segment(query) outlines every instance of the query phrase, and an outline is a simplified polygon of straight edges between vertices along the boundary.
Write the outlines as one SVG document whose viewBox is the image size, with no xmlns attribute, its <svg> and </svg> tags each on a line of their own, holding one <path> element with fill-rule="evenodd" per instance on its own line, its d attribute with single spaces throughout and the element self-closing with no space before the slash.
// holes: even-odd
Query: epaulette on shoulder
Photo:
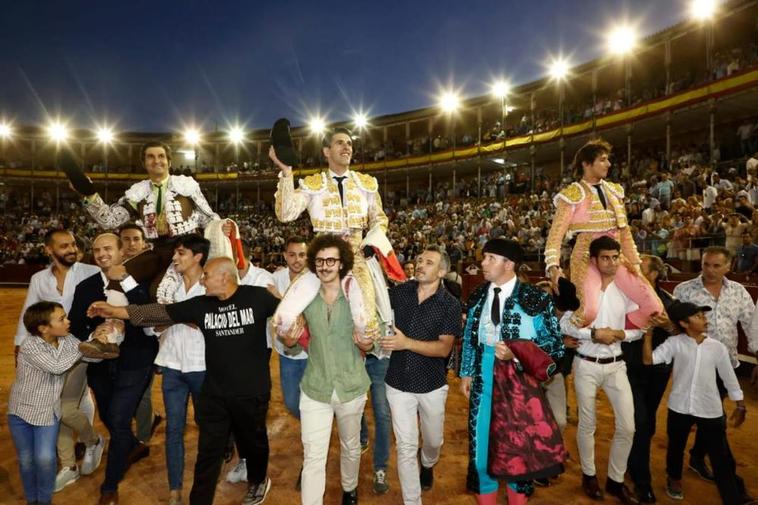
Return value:
<svg viewBox="0 0 758 505">
<path fill-rule="evenodd" d="M 532 284 L 524 283 L 520 285 L 518 296 L 520 307 L 530 316 L 536 316 L 547 307 L 551 299 L 549 295 L 543 290 Z"/>
<path fill-rule="evenodd" d="M 555 195 L 554 200 L 554 204 L 557 205 L 559 199 L 564 201 L 572 205 L 578 205 L 585 197 L 585 191 L 581 184 L 577 182 L 574 182 Z"/>
<path fill-rule="evenodd" d="M 326 188 L 326 187 L 322 173 L 317 173 L 308 176 L 300 180 L 301 189 L 312 192 L 318 192 Z"/>
<path fill-rule="evenodd" d="M 370 175 L 359 172 L 353 172 L 356 176 L 355 180 L 362 189 L 369 192 L 374 192 L 378 191 L 378 182 L 376 178 Z"/>
<path fill-rule="evenodd" d="M 624 198 L 624 191 L 623 186 L 617 183 L 611 182 L 606 180 L 605 183 L 609 188 L 614 195 L 619 198 Z"/>
</svg>

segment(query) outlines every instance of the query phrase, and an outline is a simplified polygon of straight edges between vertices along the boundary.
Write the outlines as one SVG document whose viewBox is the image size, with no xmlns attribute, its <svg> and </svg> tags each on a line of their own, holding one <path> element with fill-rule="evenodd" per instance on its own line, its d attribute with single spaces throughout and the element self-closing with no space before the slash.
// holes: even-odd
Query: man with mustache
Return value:
<svg viewBox="0 0 758 505">
<path fill-rule="evenodd" d="M 355 331 L 345 290 L 358 289 L 354 279 L 344 288 L 342 281 L 353 265 L 353 256 L 350 244 L 332 234 L 324 234 L 315 238 L 308 247 L 307 262 L 309 270 L 316 273 L 320 283 L 319 292 L 306 308 L 303 315 L 310 331 L 307 364 L 300 386 L 300 404 L 301 436 L 304 449 L 301 501 L 303 505 L 322 505 L 326 478 L 325 473 L 333 420 L 336 416 L 341 447 L 341 485 L 343 492 L 342 505 L 358 504 L 358 476 L 361 452 L 360 439 L 360 425 L 370 383 L 362 354 L 374 349 L 374 342 L 369 338 L 364 339 Z M 286 346 L 293 347 L 298 343 L 298 334 L 294 334 L 280 337 Z"/>
<path fill-rule="evenodd" d="M 61 461 L 61 469 L 56 478 L 56 492 L 79 479 L 80 473 L 86 475 L 94 472 L 98 465 L 103 451 L 104 441 L 93 431 L 94 405 L 90 396 L 87 392 L 86 371 L 86 363 L 79 362 L 67 372 L 61 396 L 61 422 L 57 446 L 58 454 Z M 30 335 L 23 323 L 23 315 L 29 306 L 42 301 L 56 302 L 61 304 L 65 312 L 69 312 L 72 305 L 75 289 L 78 283 L 100 271 L 97 266 L 77 262 L 77 249 L 74 235 L 66 230 L 52 230 L 47 232 L 44 238 L 45 250 L 51 261 L 51 265 L 31 277 L 26 299 L 20 315 L 15 340 L 15 351 L 17 355 L 21 342 Z M 84 442 L 87 448 L 81 469 L 76 465 L 74 431 L 78 434 L 80 441 Z"/>
</svg>

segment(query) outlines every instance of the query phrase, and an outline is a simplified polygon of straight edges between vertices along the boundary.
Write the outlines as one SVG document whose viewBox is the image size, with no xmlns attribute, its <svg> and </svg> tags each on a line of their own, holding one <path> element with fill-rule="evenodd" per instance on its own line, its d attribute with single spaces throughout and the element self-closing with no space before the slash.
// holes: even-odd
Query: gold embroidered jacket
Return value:
<svg viewBox="0 0 758 505">
<path fill-rule="evenodd" d="M 601 233 L 611 231 L 618 231 L 616 239 L 621 243 L 622 253 L 631 264 L 640 264 L 640 259 L 629 228 L 624 203 L 624 191 L 621 185 L 604 180 L 601 180 L 601 186 L 608 208 L 604 208 L 597 194 L 585 181 L 575 182 L 565 188 L 553 198 L 556 210 L 545 248 L 545 260 L 547 269 L 554 265 L 559 266 L 560 260 L 560 249 L 564 238 L 569 239 L 577 233 Z"/>
<path fill-rule="evenodd" d="M 348 177 L 343 182 L 345 206 L 342 205 L 337 184 L 326 172 L 311 175 L 299 181 L 299 188 L 295 190 L 293 177 L 280 176 L 275 199 L 275 212 L 278 219 L 284 223 L 297 219 L 307 208 L 315 233 L 331 233 L 343 235 L 352 235 L 357 231 L 370 230 L 378 226 L 384 234 L 387 230 L 388 220 L 383 210 L 376 177 L 350 170 L 345 173 Z"/>
</svg>

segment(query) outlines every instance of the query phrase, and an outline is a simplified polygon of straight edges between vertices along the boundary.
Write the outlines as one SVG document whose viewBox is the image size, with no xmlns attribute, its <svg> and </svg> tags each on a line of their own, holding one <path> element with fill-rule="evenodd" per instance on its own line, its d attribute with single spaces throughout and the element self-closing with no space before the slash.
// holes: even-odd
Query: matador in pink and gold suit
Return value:
<svg viewBox="0 0 758 505">
<path fill-rule="evenodd" d="M 556 210 L 545 248 L 546 270 L 559 265 L 563 238 L 577 237 L 570 259 L 570 279 L 576 287 L 581 306 L 574 314 L 573 321 L 579 327 L 589 326 L 594 320 L 598 311 L 600 300 L 601 276 L 589 256 L 589 245 L 597 236 L 608 235 L 621 243 L 621 262 L 614 282 L 639 308 L 627 315 L 629 322 L 639 328 L 646 327 L 651 314 L 664 310 L 661 302 L 651 286 L 639 272 L 640 258 L 629 227 L 624 206 L 624 191 L 621 185 L 602 179 L 597 185 L 591 185 L 584 180 L 570 184 L 554 197 Z"/>
</svg>

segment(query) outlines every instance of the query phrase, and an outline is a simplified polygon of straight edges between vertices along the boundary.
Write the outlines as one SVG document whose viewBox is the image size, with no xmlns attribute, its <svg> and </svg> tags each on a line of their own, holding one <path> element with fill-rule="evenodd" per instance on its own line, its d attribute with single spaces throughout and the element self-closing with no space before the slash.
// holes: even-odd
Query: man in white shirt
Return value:
<svg viewBox="0 0 758 505">
<path fill-rule="evenodd" d="M 628 457 L 632 447 L 634 431 L 634 407 L 633 398 L 620 343 L 634 341 L 642 336 L 642 330 L 624 330 L 626 314 L 639 308 L 613 282 L 619 264 L 621 244 L 607 236 L 602 236 L 592 241 L 589 248 L 590 261 L 596 266 L 601 276 L 601 288 L 598 315 L 589 326 L 580 329 L 571 322 L 571 312 L 566 312 L 561 321 L 562 332 L 579 340 L 574 365 L 574 381 L 579 417 L 577 432 L 577 442 L 583 474 L 582 488 L 590 498 L 597 500 L 603 497 L 597 478 L 594 459 L 596 419 L 596 400 L 598 388 L 602 388 L 611 403 L 615 418 L 615 429 L 610 451 L 605 491 L 616 497 L 624 504 L 637 503 L 624 483 Z"/>
<path fill-rule="evenodd" d="M 699 306 L 709 306 L 713 309 L 706 313 L 710 329 L 709 335 L 726 346 L 733 368 L 737 368 L 740 364 L 738 357 L 738 322 L 742 325 L 748 340 L 748 347 L 754 352 L 758 352 L 758 324 L 753 324 L 755 307 L 751 296 L 743 285 L 727 278 L 732 262 L 731 252 L 724 247 L 714 246 L 705 249 L 701 258 L 702 274 L 693 279 L 678 284 L 674 290 L 673 295 L 679 301 L 692 303 Z M 689 468 L 694 471 L 702 478 L 710 481 L 714 480 L 712 470 L 705 464 L 706 447 L 705 440 L 699 429 L 695 441 L 690 453 Z M 758 379 L 758 367 L 754 367 L 751 377 L 754 381 Z M 722 397 L 726 392 L 721 382 L 716 380 Z"/>
<path fill-rule="evenodd" d="M 729 396 L 738 405 L 731 418 L 736 428 L 744 422 L 746 411 L 740 386 L 731 364 L 726 345 L 705 335 L 709 323 L 704 313 L 711 311 L 711 307 L 675 301 L 668 309 L 671 320 L 682 333 L 669 338 L 656 348 L 652 350 L 652 331 L 646 332 L 643 344 L 643 360 L 646 365 L 674 362 L 672 386 L 668 401 L 668 410 L 667 493 L 671 498 L 680 500 L 684 498 L 681 482 L 684 450 L 693 424 L 698 425 L 698 434 L 702 434 L 715 474 L 715 479 L 723 504 L 754 503 L 746 493 L 741 479 L 736 476 L 736 465 L 728 446 L 722 402 L 716 377 L 720 377 Z"/>
<path fill-rule="evenodd" d="M 61 393 L 61 422 L 57 447 L 58 453 L 61 463 L 61 469 L 56 480 L 56 492 L 79 479 L 80 471 L 76 464 L 74 435 L 75 431 L 88 448 L 81 472 L 86 475 L 94 472 L 99 464 L 105 443 L 94 431 L 92 425 L 94 417 L 94 403 L 87 392 L 86 363 L 80 362 L 67 372 L 64 387 Z M 77 249 L 75 239 L 72 233 L 66 230 L 50 230 L 44 237 L 45 250 L 51 261 L 51 265 L 31 277 L 15 337 L 15 350 L 17 354 L 20 345 L 29 334 L 23 323 L 23 315 L 28 307 L 40 301 L 48 301 L 60 303 L 69 314 L 77 283 L 100 271 L 97 266 L 77 262 Z"/>
<path fill-rule="evenodd" d="M 300 417 L 299 405 L 300 391 L 299 387 L 307 362 L 308 353 L 299 346 L 292 348 L 286 348 L 279 339 L 274 338 L 273 342 L 274 348 L 279 355 L 280 375 L 280 384 L 285 406 L 290 413 L 299 420 Z M 278 292 L 283 296 L 292 281 L 306 269 L 307 245 L 304 238 L 293 236 L 288 239 L 285 245 L 284 256 L 287 267 L 273 273 L 274 283 Z"/>
<path fill-rule="evenodd" d="M 280 385 L 285 406 L 290 413 L 299 420 L 300 414 L 299 404 L 300 398 L 300 384 L 307 365 L 308 354 L 300 345 L 291 348 L 285 347 L 278 338 L 272 338 L 272 344 L 279 357 Z M 276 271 L 273 275 L 274 285 L 280 296 L 284 294 L 293 280 L 306 270 L 307 246 L 305 239 L 297 236 L 291 236 L 284 245 L 284 257 L 287 267 Z M 295 487 L 299 490 L 301 482 L 301 474 L 299 473 Z"/>
<path fill-rule="evenodd" d="M 181 505 L 185 456 L 184 449 L 184 433 L 186 424 L 187 404 L 190 394 L 195 405 L 205 378 L 205 342 L 201 331 L 186 324 L 174 324 L 160 333 L 160 348 L 154 363 L 162 368 L 162 389 L 167 418 L 166 433 L 166 459 L 170 492 L 169 505 Z M 203 273 L 203 267 L 208 257 L 210 243 L 207 239 L 194 235 L 186 235 L 178 238 L 173 258 L 173 263 L 176 270 L 182 277 L 182 281 L 177 286 L 171 303 L 179 302 L 205 294 L 205 287 L 200 283 Z"/>
<path fill-rule="evenodd" d="M 715 202 L 718 197 L 718 190 L 714 184 L 709 184 L 703 191 L 703 207 L 706 211 L 710 212 Z"/>
<path fill-rule="evenodd" d="M 653 225 L 656 221 L 657 213 L 660 209 L 660 203 L 656 198 L 651 198 L 649 202 L 648 208 L 643 211 L 641 216 L 643 224 L 648 225 Z"/>
<path fill-rule="evenodd" d="M 80 281 L 96 273 L 100 270 L 97 266 L 77 262 L 77 248 L 73 234 L 66 230 L 51 230 L 44 236 L 45 251 L 51 260 L 51 265 L 47 268 L 32 275 L 27 292 L 27 296 L 21 311 L 15 337 L 15 351 L 16 355 L 21 343 L 29 334 L 23 324 L 22 315 L 30 305 L 42 301 L 48 301 L 60 303 L 66 312 L 70 310 L 75 288 Z"/>
</svg>

